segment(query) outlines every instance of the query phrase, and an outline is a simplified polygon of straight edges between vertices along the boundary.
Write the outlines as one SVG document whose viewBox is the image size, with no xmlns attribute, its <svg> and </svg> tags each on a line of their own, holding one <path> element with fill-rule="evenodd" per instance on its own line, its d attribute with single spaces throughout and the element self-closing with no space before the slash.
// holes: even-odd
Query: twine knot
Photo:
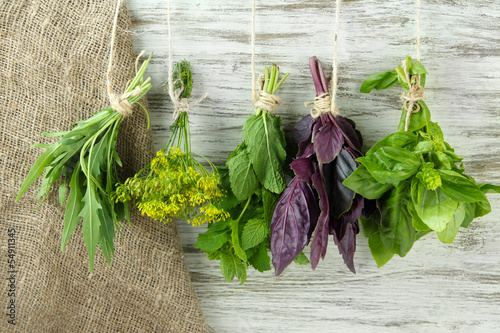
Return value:
<svg viewBox="0 0 500 333">
<path fill-rule="evenodd" d="M 142 91 L 141 87 L 137 86 L 136 88 L 128 92 L 123 94 L 119 97 L 113 94 L 110 94 L 110 99 L 111 107 L 117 112 L 124 117 L 130 116 L 133 112 L 133 108 L 132 104 L 128 101 L 128 97 L 135 96 L 139 95 Z"/>
<path fill-rule="evenodd" d="M 339 114 L 338 109 L 336 106 L 332 111 L 332 101 L 331 97 L 329 93 L 325 93 L 318 96 L 316 96 L 314 102 L 305 102 L 304 105 L 307 106 L 314 105 L 312 109 L 310 111 L 311 116 L 315 119 L 319 117 L 321 115 L 328 112 L 332 113 L 333 116 L 338 116 Z"/>
<path fill-rule="evenodd" d="M 405 76 L 409 86 L 408 92 L 402 96 L 403 104 L 403 108 L 407 111 L 406 115 L 405 124 L 405 131 L 408 131 L 409 125 L 410 117 L 412 113 L 418 113 L 421 108 L 418 102 L 419 100 L 423 100 L 424 94 L 424 88 L 420 86 L 420 75 L 414 75 L 415 81 L 412 85 L 411 81 L 410 76 L 407 69 L 406 62 L 407 61 L 403 61 L 403 68 Z"/>
<path fill-rule="evenodd" d="M 263 90 L 264 76 L 261 75 L 259 78 L 259 86 L 260 86 L 258 94 L 256 92 L 254 95 L 253 107 L 256 108 L 260 107 L 260 108 L 269 112 L 274 113 L 282 101 L 280 97 L 276 95 L 270 94 Z"/>
<path fill-rule="evenodd" d="M 208 93 L 206 93 L 201 97 L 197 100 L 192 102 L 187 98 L 180 98 L 180 95 L 182 91 L 182 89 L 178 91 L 173 92 L 170 96 L 173 103 L 174 103 L 174 107 L 173 120 L 176 120 L 177 118 L 180 114 L 182 112 L 189 114 L 190 108 L 202 102 L 208 95 Z"/>
</svg>

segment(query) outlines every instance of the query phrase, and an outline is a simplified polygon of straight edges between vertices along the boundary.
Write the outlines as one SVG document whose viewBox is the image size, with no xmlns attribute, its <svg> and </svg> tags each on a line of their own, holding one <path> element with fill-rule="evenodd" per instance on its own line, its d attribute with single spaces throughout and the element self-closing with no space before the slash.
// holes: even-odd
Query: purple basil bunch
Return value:
<svg viewBox="0 0 500 333">
<path fill-rule="evenodd" d="M 355 272 L 353 259 L 356 247 L 356 236 L 359 231 L 358 221 L 364 206 L 364 198 L 341 183 L 354 171 L 359 163 L 355 161 L 361 154 L 362 139 L 360 134 L 355 128 L 355 123 L 349 119 L 317 108 L 315 116 L 307 115 L 297 125 L 293 134 L 295 143 L 299 146 L 298 155 L 290 165 L 295 175 L 281 196 L 276 206 L 271 223 L 271 248 L 276 275 L 280 275 L 285 268 L 302 252 L 306 245 L 310 244 L 310 262 L 314 270 L 320 260 L 325 258 L 329 235 L 333 235 L 334 240 L 345 263 L 354 274 Z M 317 102 L 329 97 L 328 83 L 320 62 L 315 56 L 310 61 L 310 68 L 316 90 Z"/>
</svg>

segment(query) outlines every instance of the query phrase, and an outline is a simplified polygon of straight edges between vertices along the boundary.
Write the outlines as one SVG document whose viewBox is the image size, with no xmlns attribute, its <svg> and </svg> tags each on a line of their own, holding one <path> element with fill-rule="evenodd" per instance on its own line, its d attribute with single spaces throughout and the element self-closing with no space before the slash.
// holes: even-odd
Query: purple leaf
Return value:
<svg viewBox="0 0 500 333">
<path fill-rule="evenodd" d="M 312 135 L 311 135 L 306 139 L 299 143 L 299 149 L 297 155 L 297 157 L 309 157 L 314 154 L 314 146 L 311 141 Z"/>
<path fill-rule="evenodd" d="M 356 235 L 359 231 L 358 225 L 354 224 L 348 224 L 345 235 L 340 242 L 334 233 L 334 241 L 339 249 L 339 253 L 342 255 L 344 261 L 347 266 L 351 271 L 356 274 L 353 260 L 356 247 Z"/>
<path fill-rule="evenodd" d="M 360 195 L 357 193 L 352 203 L 351 208 L 339 218 L 337 219 L 332 218 L 330 226 L 330 234 L 335 234 L 339 240 L 342 240 L 345 234 L 346 230 L 348 224 L 356 223 L 360 217 L 366 200 Z"/>
<path fill-rule="evenodd" d="M 364 199 L 364 206 L 362 212 L 362 216 L 366 218 L 368 218 L 372 217 L 378 222 L 381 227 L 382 225 L 382 216 L 380 204 L 379 199 L 372 200 Z"/>
<path fill-rule="evenodd" d="M 354 191 L 344 186 L 342 183 L 357 167 L 356 163 L 351 155 L 346 150 L 342 149 L 336 158 L 330 163 L 323 165 L 323 171 L 326 191 L 328 196 L 330 212 L 335 218 L 339 218 L 344 213 L 350 209 L 355 193 Z"/>
<path fill-rule="evenodd" d="M 307 115 L 304 117 L 298 122 L 293 131 L 293 140 L 294 144 L 298 146 L 301 142 L 309 138 L 310 137 L 312 128 L 316 120 L 312 118 L 311 115 Z"/>
<path fill-rule="evenodd" d="M 352 121 L 345 118 L 341 116 L 332 117 L 333 121 L 336 126 L 341 132 L 344 138 L 346 143 L 350 148 L 361 152 L 361 143 L 356 132 L 354 128 L 351 124 Z"/>
<path fill-rule="evenodd" d="M 311 155 L 310 157 L 299 157 L 294 160 L 290 165 L 291 169 L 293 170 L 296 177 L 297 178 L 308 183 L 311 183 L 311 179 L 312 175 L 316 172 L 318 168 L 317 163 Z"/>
<path fill-rule="evenodd" d="M 309 241 L 309 231 L 311 223 L 316 223 L 318 216 L 318 209 L 316 199 L 313 190 L 309 184 L 295 177 L 288 185 L 277 204 L 274 212 L 271 224 L 271 249 L 273 257 L 272 261 L 275 268 L 275 272 L 277 276 L 300 254 Z"/>
<path fill-rule="evenodd" d="M 311 248 L 310 259 L 313 270 L 317 267 L 320 259 L 324 259 L 326 254 L 329 232 L 329 225 L 330 219 L 328 199 L 322 174 L 321 167 L 313 174 L 311 178 L 314 186 L 319 196 L 319 206 L 321 211 L 311 244 Z"/>
<path fill-rule="evenodd" d="M 329 116 L 329 114 L 324 114 L 320 116 L 323 124 L 317 131 L 317 134 L 313 133 L 313 139 L 314 147 L 318 161 L 318 162 L 323 164 L 330 163 L 339 153 L 344 143 L 344 139 L 341 131 L 331 120 L 334 118 Z"/>
</svg>

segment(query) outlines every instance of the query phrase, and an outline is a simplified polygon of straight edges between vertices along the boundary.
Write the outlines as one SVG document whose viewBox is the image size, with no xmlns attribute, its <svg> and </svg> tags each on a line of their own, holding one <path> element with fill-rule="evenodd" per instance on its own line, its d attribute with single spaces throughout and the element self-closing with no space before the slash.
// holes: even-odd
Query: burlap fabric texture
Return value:
<svg viewBox="0 0 500 333">
<path fill-rule="evenodd" d="M 207 328 L 185 264 L 175 224 L 163 224 L 139 215 L 136 210 L 132 210 L 132 227 L 124 224 L 122 241 L 119 236 L 115 242 L 115 257 L 110 268 L 101 253 L 97 251 L 94 273 L 90 275 L 87 255 L 79 226 L 75 231 L 63 254 L 60 249 L 64 211 L 58 202 L 57 191 L 52 191 L 47 201 L 38 210 L 32 210 L 38 204 L 34 199 L 34 185 L 18 203 L 13 202 L 18 190 L 31 165 L 43 150 L 28 148 L 35 142 L 54 142 L 40 133 L 67 130 L 76 122 L 109 105 L 106 82 L 106 73 L 113 20 L 116 3 L 110 0 L 71 1 L 67 0 L 2 0 L 0 4 L 0 255 L 1 288 L 0 301 L 0 332 L 206 332 Z M 152 135 L 146 128 L 146 116 L 138 107 L 132 116 L 123 121 L 119 134 L 118 152 L 125 166 L 121 176 L 129 176 L 147 164 L 153 153 Z M 128 13 L 123 6 L 119 20 L 112 80 L 114 93 L 121 94 L 128 80 L 133 78 L 135 56 L 129 31 L 131 26 Z M 11 284 L 8 261 L 8 229 L 15 229 L 15 325 L 9 324 L 8 307 L 12 298 L 7 296 Z"/>
</svg>

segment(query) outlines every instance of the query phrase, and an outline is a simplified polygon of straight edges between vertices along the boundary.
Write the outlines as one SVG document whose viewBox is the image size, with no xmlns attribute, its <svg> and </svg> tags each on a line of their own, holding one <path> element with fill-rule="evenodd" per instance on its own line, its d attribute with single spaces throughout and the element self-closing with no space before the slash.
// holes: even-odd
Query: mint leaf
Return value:
<svg viewBox="0 0 500 333">
<path fill-rule="evenodd" d="M 271 270 L 270 261 L 271 260 L 266 247 L 264 243 L 261 243 L 256 252 L 249 258 L 249 262 L 254 268 L 260 272 Z"/>
<path fill-rule="evenodd" d="M 224 221 L 220 221 L 210 226 L 208 230 L 204 234 L 199 234 L 197 240 L 194 247 L 204 251 L 210 252 L 215 251 L 221 248 L 226 242 L 230 240 L 231 236 L 229 228 L 229 219 Z"/>
<path fill-rule="evenodd" d="M 294 260 L 294 262 L 300 265 L 307 265 L 311 262 L 309 260 L 303 252 L 301 252 Z"/>
<path fill-rule="evenodd" d="M 229 177 L 232 191 L 238 200 L 243 201 L 249 197 L 258 189 L 260 185 L 251 163 L 246 149 L 236 149 L 239 151 L 232 158 L 228 159 L 227 163 L 226 163 L 229 170 Z"/>
<path fill-rule="evenodd" d="M 270 225 L 263 219 L 250 219 L 245 225 L 243 229 L 242 236 L 242 244 L 243 249 L 247 250 L 248 249 L 256 246 L 262 242 L 266 239 L 270 232 Z"/>
<path fill-rule="evenodd" d="M 247 277 L 246 272 L 246 268 L 241 260 L 237 257 L 235 255 L 231 250 L 227 250 L 222 252 L 220 258 L 220 265 L 221 271 L 226 281 L 231 282 L 235 275 L 241 281 L 240 284 L 242 284 L 245 282 Z"/>
<path fill-rule="evenodd" d="M 282 167 L 286 157 L 285 144 L 286 146 L 284 135 L 281 129 L 281 118 L 278 116 L 272 116 L 267 112 L 263 112 L 259 115 L 253 115 L 248 118 L 243 127 L 243 136 L 246 144 L 249 157 L 257 177 L 264 187 L 270 191 L 279 194 L 284 190 L 285 182 Z"/>
<path fill-rule="evenodd" d="M 247 260 L 246 254 L 244 250 L 241 246 L 240 244 L 239 227 L 239 219 L 234 220 L 230 219 L 231 234 L 231 238 L 234 250 L 234 252 L 238 257 L 240 259 L 244 262 L 248 261 Z"/>
</svg>

